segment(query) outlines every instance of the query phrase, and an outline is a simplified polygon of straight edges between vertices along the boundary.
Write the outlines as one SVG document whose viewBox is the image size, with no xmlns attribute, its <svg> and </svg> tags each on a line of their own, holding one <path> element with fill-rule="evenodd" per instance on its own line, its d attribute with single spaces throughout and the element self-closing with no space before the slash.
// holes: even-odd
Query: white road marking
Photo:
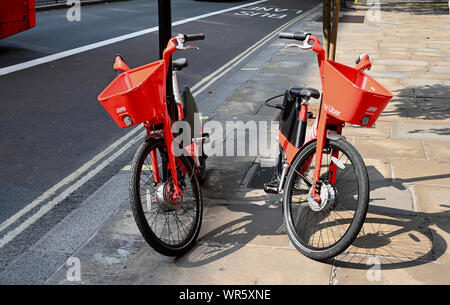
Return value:
<svg viewBox="0 0 450 305">
<path fill-rule="evenodd" d="M 78 169 L 62 180 L 40 196 L 20 210 L 2 223 L 0 225 L 0 232 L 3 232 L 7 228 L 44 201 L 52 197 L 60 189 L 64 186 L 69 184 L 86 172 L 90 168 L 112 151 L 121 145 L 137 132 L 143 128 L 141 124 L 120 138 L 106 149 L 97 155 Z M 2 75 L 10 73 L 47 62 L 82 52 L 109 44 L 139 36 L 158 29 L 158 27 L 154 27 L 152 28 L 111 39 L 79 48 L 63 52 L 27 62 L 20 64 L 0 69 L 0 75 Z M 233 10 L 259 3 L 269 1 L 267 0 L 261 0 L 255 2 L 226 9 L 175 22 L 173 24 L 174 26 L 188 22 L 227 12 Z M 138 135 L 129 141 L 134 141 L 142 136 Z M 1 238 L 0 243 L 0 248 L 5 244 Z M 40 215 L 41 218 L 46 212 Z M 69 193 L 66 197 L 71 194 Z"/>
<path fill-rule="evenodd" d="M 38 211 L 28 218 L 17 227 L 6 234 L 0 241 L 0 249 L 7 244 L 26 229 L 38 220 L 43 216 L 84 184 L 107 166 L 113 162 L 118 157 L 139 140 L 146 134 L 146 131 L 142 131 L 138 136 L 133 139 L 129 141 L 124 145 L 117 151 L 101 163 L 94 169 L 84 176 L 78 180 L 59 195 L 41 207 Z M 142 128 L 136 128 L 136 130 L 140 130 Z"/>
<path fill-rule="evenodd" d="M 81 167 L 54 186 L 0 225 L 0 233 L 45 200 L 50 198 L 62 187 L 73 181 L 79 177 L 90 168 L 125 141 L 129 141 L 115 153 L 109 157 L 96 167 L 56 197 L 44 205 L 35 213 L 23 222 L 17 227 L 6 234 L 0 239 L 0 248 L 2 248 L 43 216 L 58 204 L 83 185 L 116 159 L 124 152 L 145 135 L 141 124 L 115 142 L 109 147 L 97 155 Z M 229 71 L 275 35 L 282 29 L 288 26 L 306 16 L 320 6 L 316 7 L 286 23 L 253 45 L 248 49 L 234 58 L 192 87 L 193 96 L 195 97 Z M 127 140 L 140 130 L 143 131 L 130 140 Z M 247 5 L 268 1 L 264 0 L 252 3 Z"/>
<path fill-rule="evenodd" d="M 0 69 L 0 75 L 4 75 L 29 68 L 35 66 L 53 61 L 77 54 L 108 45 L 154 32 L 158 30 L 158 26 L 139 31 L 102 41 L 84 46 L 69 50 L 50 55 L 36 59 L 14 65 L 3 68 Z M 224 13 L 245 7 L 268 1 L 269 0 L 260 0 L 258 1 L 241 5 L 222 10 L 204 14 L 197 16 L 178 21 L 172 23 L 172 26 L 175 26 L 216 15 Z"/>
<path fill-rule="evenodd" d="M 9 218 L 0 225 L 0 233 L 27 213 L 44 201 L 48 199 L 54 195 L 60 188 L 71 183 L 81 176 L 81 175 L 98 162 L 105 156 L 114 150 L 121 145 L 131 137 L 138 131 L 142 130 L 142 126 L 140 125 L 133 129 L 125 135 L 116 141 L 103 151 L 87 162 L 82 166 L 48 190 L 29 204 L 27 205 L 15 214 Z M 134 139 L 130 140 L 133 141 Z"/>
</svg>

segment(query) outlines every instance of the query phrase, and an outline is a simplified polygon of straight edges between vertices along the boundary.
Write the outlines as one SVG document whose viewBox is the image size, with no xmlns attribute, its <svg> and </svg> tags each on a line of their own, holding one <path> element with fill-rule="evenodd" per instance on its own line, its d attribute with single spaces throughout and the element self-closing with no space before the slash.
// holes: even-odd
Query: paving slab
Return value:
<svg viewBox="0 0 450 305">
<path fill-rule="evenodd" d="M 211 206 L 205 214 L 199 239 L 200 243 L 227 245 L 236 245 L 240 246 L 251 245 L 288 248 L 288 237 L 284 228 L 282 217 L 281 206 L 262 206 L 245 204 L 238 204 L 234 204 Z"/>
<path fill-rule="evenodd" d="M 205 188 L 202 187 L 202 193 L 204 198 L 221 199 L 226 199 L 231 200 L 245 175 L 246 171 L 251 165 L 251 162 L 244 168 L 233 168 L 229 167 L 224 169 L 223 166 L 208 166 L 211 164 L 208 164 L 207 177 L 205 183 L 204 182 Z"/>
<path fill-rule="evenodd" d="M 310 260 L 302 255 L 297 250 L 249 246 L 228 246 L 224 247 L 204 244 L 199 244 L 193 250 L 183 257 L 176 259 L 158 256 L 150 249 L 143 249 L 137 256 L 133 263 L 125 269 L 113 280 L 112 284 L 173 284 L 212 285 L 219 284 L 223 285 L 284 284 L 317 284 L 328 285 L 330 280 L 331 265 Z"/>
<path fill-rule="evenodd" d="M 441 216 L 450 216 L 448 214 L 450 211 L 450 199 L 448 195 L 450 192 L 450 186 L 439 186 L 425 185 L 419 184 L 415 186 L 415 192 L 417 199 L 418 208 L 419 212 L 429 217 L 434 216 L 434 217 Z"/>
<path fill-rule="evenodd" d="M 143 247 L 145 242 L 142 237 L 127 235 L 99 233 L 94 236 L 91 240 L 72 256 L 80 260 L 80 280 L 91 283 L 94 281 L 101 284 L 101 280 L 105 281 L 110 280 L 120 272 L 137 252 Z M 64 265 L 47 280 L 46 284 L 66 284 L 70 282 L 67 278 L 67 272 L 71 266 Z M 83 279 L 87 276 L 87 279 Z"/>
<path fill-rule="evenodd" d="M 137 226 L 130 207 L 128 202 L 127 207 L 128 209 L 124 210 L 124 209 L 119 210 L 101 229 L 100 232 L 105 233 L 114 234 L 131 235 L 142 236 Z"/>
<path fill-rule="evenodd" d="M 395 181 L 403 183 L 412 184 L 444 185 L 446 186 L 450 185 L 450 162 L 442 161 L 409 160 L 392 160 L 393 169 L 395 177 Z"/>
<path fill-rule="evenodd" d="M 415 78 L 420 78 L 418 77 L 425 78 L 434 79 L 438 79 L 442 80 L 445 85 L 445 80 L 450 80 L 450 74 L 438 73 L 432 73 L 430 72 L 426 73 L 418 71 L 415 72 L 411 72 L 410 75 L 410 77 Z"/>
<path fill-rule="evenodd" d="M 428 262 L 420 264 L 409 263 L 408 261 L 392 258 L 376 258 L 369 256 L 367 257 L 353 257 L 348 259 L 359 262 L 358 264 L 365 267 L 360 269 L 356 269 L 351 267 L 347 268 L 345 263 L 336 268 L 333 284 L 338 285 L 403 285 L 417 285 L 450 284 L 450 265 L 446 264 Z M 398 268 L 389 268 L 384 267 L 395 264 L 401 267 Z M 378 261 L 380 264 L 375 265 Z"/>
<path fill-rule="evenodd" d="M 266 193 L 262 188 L 257 189 L 251 188 L 245 188 L 244 181 L 238 190 L 235 194 L 235 202 L 248 204 L 248 203 L 260 205 L 265 205 L 269 206 L 274 205 L 281 205 L 282 199 L 282 194 L 270 194 Z"/>
<path fill-rule="evenodd" d="M 387 122 L 377 121 L 375 124 L 375 126 L 370 128 L 347 125 L 343 128 L 343 130 L 342 135 L 347 136 L 361 137 L 380 138 L 389 138 L 390 136 L 390 129 L 391 123 Z"/>
<path fill-rule="evenodd" d="M 370 182 L 378 182 L 388 184 L 392 182 L 392 174 L 391 161 L 387 159 L 376 159 L 364 158 L 364 162 L 366 166 L 368 173 Z"/>
<path fill-rule="evenodd" d="M 450 117 L 439 119 L 430 119 L 421 115 L 420 113 L 423 113 L 423 110 L 414 110 L 412 111 L 408 111 L 408 115 L 410 116 L 406 121 L 406 122 L 411 123 L 415 123 L 420 124 L 424 123 L 429 124 L 440 125 L 438 124 L 450 125 Z"/>
<path fill-rule="evenodd" d="M 445 84 L 446 80 L 420 79 L 414 79 L 416 83 L 414 84 L 412 83 L 409 85 L 411 89 L 413 89 L 416 96 L 421 97 L 425 97 L 448 98 L 449 94 L 449 87 Z M 408 85 L 405 87 L 408 88 Z"/>
<path fill-rule="evenodd" d="M 400 109 L 397 109 L 393 110 L 385 110 L 379 117 L 377 121 L 378 122 L 406 122 L 407 120 L 407 111 L 405 110 Z"/>
<path fill-rule="evenodd" d="M 417 140 L 391 140 L 377 139 L 355 138 L 354 146 L 355 146 L 363 157 L 372 158 L 400 158 L 423 159 L 427 159 L 421 142 Z"/>
<path fill-rule="evenodd" d="M 400 72 L 411 72 L 418 71 L 422 73 L 426 71 L 427 71 L 428 66 L 426 65 L 391 65 L 387 66 L 386 64 L 386 69 L 387 71 Z"/>
<path fill-rule="evenodd" d="M 445 141 L 450 142 L 450 125 L 421 124 L 415 123 L 406 123 L 392 122 L 392 139 L 415 139 L 435 141 Z"/>
<path fill-rule="evenodd" d="M 409 189 L 402 184 L 389 181 L 370 181 L 370 193 L 369 212 L 378 213 L 386 215 L 404 214 L 409 215 L 415 215 L 415 213 L 413 198 Z"/>
</svg>

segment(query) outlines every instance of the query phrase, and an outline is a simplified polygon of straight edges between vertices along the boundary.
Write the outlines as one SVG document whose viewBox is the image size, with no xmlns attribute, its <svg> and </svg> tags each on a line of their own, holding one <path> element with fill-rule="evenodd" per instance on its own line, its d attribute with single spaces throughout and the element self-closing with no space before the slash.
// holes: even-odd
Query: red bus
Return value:
<svg viewBox="0 0 450 305">
<path fill-rule="evenodd" d="M 35 26 L 35 0 L 0 0 L 0 39 L 29 29 Z"/>
</svg>

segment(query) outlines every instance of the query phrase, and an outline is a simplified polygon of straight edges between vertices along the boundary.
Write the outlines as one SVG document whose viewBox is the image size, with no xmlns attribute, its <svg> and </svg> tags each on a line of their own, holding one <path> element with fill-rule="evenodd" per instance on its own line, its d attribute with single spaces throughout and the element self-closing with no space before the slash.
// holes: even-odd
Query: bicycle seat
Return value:
<svg viewBox="0 0 450 305">
<path fill-rule="evenodd" d="M 290 95 L 293 96 L 303 99 L 306 98 L 308 99 L 312 97 L 312 98 L 317 99 L 320 97 L 320 92 L 317 90 L 313 88 L 291 88 L 289 91 Z"/>
<path fill-rule="evenodd" d="M 176 71 L 179 71 L 188 66 L 188 62 L 186 58 L 180 58 L 176 60 L 175 59 L 172 63 L 173 67 Z"/>
</svg>

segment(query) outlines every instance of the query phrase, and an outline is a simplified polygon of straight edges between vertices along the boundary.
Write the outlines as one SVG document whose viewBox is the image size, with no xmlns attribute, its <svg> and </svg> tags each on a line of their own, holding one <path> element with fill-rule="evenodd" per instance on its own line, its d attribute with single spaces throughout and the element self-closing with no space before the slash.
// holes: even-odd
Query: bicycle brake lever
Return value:
<svg viewBox="0 0 450 305">
<path fill-rule="evenodd" d="M 175 47 L 179 50 L 181 50 L 194 49 L 199 50 L 199 48 L 195 46 L 191 45 L 187 46 L 179 46 Z"/>
<path fill-rule="evenodd" d="M 200 48 L 196 46 L 192 45 L 190 45 L 185 48 L 189 49 L 193 49 L 200 50 Z"/>
<path fill-rule="evenodd" d="M 285 46 L 285 50 L 286 49 L 294 47 L 300 48 L 303 46 L 296 44 L 289 44 Z"/>
<path fill-rule="evenodd" d="M 306 44 L 304 43 L 303 45 L 293 44 L 286 45 L 285 48 L 286 49 L 293 47 L 295 47 L 305 50 L 311 49 L 312 47 L 312 45 L 310 45 L 306 43 Z"/>
</svg>

